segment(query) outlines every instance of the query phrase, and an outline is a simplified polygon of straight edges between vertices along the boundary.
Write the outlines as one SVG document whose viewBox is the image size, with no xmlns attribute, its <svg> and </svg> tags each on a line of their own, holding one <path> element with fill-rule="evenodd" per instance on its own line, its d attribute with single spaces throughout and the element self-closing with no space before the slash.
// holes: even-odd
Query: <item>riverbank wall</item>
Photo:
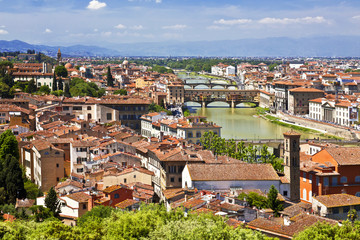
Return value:
<svg viewBox="0 0 360 240">
<path fill-rule="evenodd" d="M 304 127 L 309 128 L 318 129 L 322 131 L 326 131 L 328 134 L 337 136 L 346 139 L 353 139 L 353 137 L 351 133 L 348 128 L 337 127 L 330 124 L 321 123 L 313 120 L 310 120 L 299 117 L 293 116 L 279 112 L 277 115 L 280 119 L 286 120 L 292 122 L 296 122 L 294 123 L 299 124 Z"/>
</svg>

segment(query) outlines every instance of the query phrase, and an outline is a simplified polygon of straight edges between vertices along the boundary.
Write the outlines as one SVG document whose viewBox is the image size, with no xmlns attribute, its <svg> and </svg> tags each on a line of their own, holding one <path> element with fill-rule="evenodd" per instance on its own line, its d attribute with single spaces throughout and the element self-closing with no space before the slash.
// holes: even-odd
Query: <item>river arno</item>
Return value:
<svg viewBox="0 0 360 240">
<path fill-rule="evenodd" d="M 198 104 L 192 103 L 188 103 L 188 107 L 193 115 L 206 116 L 208 121 L 212 121 L 218 125 L 222 126 L 221 136 L 227 139 L 276 139 L 283 138 L 283 133 L 291 129 L 277 125 L 259 117 L 255 117 L 256 112 L 256 108 L 248 108 L 244 107 L 230 108 L 224 103 L 212 103 L 210 107 L 206 108 L 201 108 Z M 308 139 L 317 138 L 318 135 L 302 133 L 301 139 Z"/>
</svg>

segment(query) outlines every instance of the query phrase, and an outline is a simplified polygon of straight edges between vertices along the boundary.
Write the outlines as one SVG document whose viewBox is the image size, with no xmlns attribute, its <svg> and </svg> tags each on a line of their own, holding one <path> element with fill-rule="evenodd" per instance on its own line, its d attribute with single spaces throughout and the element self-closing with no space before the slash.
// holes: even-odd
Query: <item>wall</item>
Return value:
<svg viewBox="0 0 360 240">
<path fill-rule="evenodd" d="M 318 129 L 323 131 L 327 131 L 327 133 L 333 135 L 344 138 L 348 139 L 352 139 L 352 137 L 351 132 L 346 129 L 335 127 L 331 125 L 318 122 L 297 117 L 284 114 L 285 113 L 278 112 L 278 116 L 283 119 L 284 119 L 297 123 L 302 125 L 300 126 Z"/>
</svg>

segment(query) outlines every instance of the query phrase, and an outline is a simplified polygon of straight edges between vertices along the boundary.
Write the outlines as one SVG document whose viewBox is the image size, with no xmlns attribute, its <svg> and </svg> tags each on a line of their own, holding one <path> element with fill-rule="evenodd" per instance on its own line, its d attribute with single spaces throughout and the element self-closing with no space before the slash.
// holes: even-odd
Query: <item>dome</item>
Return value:
<svg viewBox="0 0 360 240">
<path fill-rule="evenodd" d="M 65 66 L 66 69 L 70 69 L 74 67 L 73 66 L 71 63 L 66 63 Z"/>
</svg>

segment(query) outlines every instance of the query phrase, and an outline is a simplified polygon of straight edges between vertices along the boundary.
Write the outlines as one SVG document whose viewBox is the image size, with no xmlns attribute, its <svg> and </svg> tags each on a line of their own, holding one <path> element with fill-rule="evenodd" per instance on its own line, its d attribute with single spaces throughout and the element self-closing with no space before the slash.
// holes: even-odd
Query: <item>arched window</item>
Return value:
<svg viewBox="0 0 360 240">
<path fill-rule="evenodd" d="M 342 183 L 347 183 L 347 177 L 343 176 L 343 178 L 342 176 L 340 180 L 341 182 Z"/>
<path fill-rule="evenodd" d="M 196 132 L 196 138 L 201 138 L 201 132 Z"/>
<path fill-rule="evenodd" d="M 360 182 L 360 176 L 356 176 L 355 178 L 355 182 Z"/>
<path fill-rule="evenodd" d="M 306 189 L 303 189 L 303 200 L 307 200 L 307 193 Z"/>
<path fill-rule="evenodd" d="M 89 106 L 88 105 L 87 110 L 91 110 L 91 106 Z"/>
</svg>

